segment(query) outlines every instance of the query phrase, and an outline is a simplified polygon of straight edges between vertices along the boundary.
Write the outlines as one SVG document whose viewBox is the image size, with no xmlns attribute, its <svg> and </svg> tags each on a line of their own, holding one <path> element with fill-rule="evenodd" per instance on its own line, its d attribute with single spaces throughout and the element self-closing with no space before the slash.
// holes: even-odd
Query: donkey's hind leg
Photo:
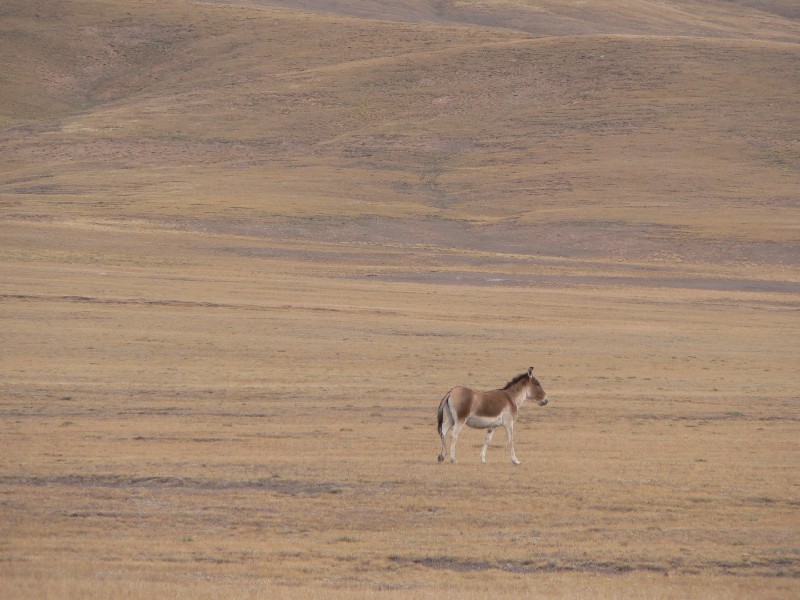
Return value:
<svg viewBox="0 0 800 600">
<path fill-rule="evenodd" d="M 457 463 L 455 452 L 455 448 L 457 439 L 459 434 L 465 425 L 465 421 L 460 422 L 456 421 L 452 428 L 451 440 L 450 451 L 450 459 L 451 463 Z"/>
<path fill-rule="evenodd" d="M 453 419 L 448 406 L 445 404 L 443 415 L 443 419 L 440 433 L 442 444 L 442 450 L 438 458 L 439 463 L 445 461 L 445 455 L 447 451 L 446 438 L 447 433 L 452 427 L 454 423 Z"/>
</svg>

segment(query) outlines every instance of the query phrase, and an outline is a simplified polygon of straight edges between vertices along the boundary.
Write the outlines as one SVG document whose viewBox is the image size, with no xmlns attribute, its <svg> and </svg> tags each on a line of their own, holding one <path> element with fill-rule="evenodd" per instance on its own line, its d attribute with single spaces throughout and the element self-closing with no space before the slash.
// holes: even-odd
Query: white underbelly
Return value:
<svg viewBox="0 0 800 600">
<path fill-rule="evenodd" d="M 466 421 L 467 425 L 474 428 L 490 428 L 499 427 L 502 423 L 501 416 L 495 417 L 488 417 L 470 416 Z"/>
</svg>

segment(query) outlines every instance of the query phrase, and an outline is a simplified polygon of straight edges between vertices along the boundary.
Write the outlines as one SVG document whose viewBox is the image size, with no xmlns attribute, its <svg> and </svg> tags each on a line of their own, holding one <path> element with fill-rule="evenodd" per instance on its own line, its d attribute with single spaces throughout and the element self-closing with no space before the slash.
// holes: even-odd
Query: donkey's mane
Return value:
<svg viewBox="0 0 800 600">
<path fill-rule="evenodd" d="M 528 378 L 528 373 L 524 372 L 515 377 L 505 385 L 505 386 L 501 389 L 506 390 L 510 388 L 525 378 Z"/>
</svg>

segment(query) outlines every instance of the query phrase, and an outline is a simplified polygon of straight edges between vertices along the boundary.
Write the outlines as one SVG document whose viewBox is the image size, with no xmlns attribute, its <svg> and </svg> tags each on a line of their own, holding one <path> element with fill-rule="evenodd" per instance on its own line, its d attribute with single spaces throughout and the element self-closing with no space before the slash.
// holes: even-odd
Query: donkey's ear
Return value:
<svg viewBox="0 0 800 600">
<path fill-rule="evenodd" d="M 533 377 L 533 366 L 530 366 L 528 372 L 528 377 L 531 378 Z"/>
</svg>

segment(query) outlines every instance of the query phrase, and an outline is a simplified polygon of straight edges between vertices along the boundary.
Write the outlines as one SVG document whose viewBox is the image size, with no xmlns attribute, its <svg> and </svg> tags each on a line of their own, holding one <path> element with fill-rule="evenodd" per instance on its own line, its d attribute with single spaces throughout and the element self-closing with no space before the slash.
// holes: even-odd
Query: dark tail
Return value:
<svg viewBox="0 0 800 600">
<path fill-rule="evenodd" d="M 438 423 L 438 431 L 441 436 L 444 414 L 444 408 L 446 403 L 450 395 L 449 391 L 443 398 L 440 403 L 438 411 L 437 419 Z"/>
</svg>

